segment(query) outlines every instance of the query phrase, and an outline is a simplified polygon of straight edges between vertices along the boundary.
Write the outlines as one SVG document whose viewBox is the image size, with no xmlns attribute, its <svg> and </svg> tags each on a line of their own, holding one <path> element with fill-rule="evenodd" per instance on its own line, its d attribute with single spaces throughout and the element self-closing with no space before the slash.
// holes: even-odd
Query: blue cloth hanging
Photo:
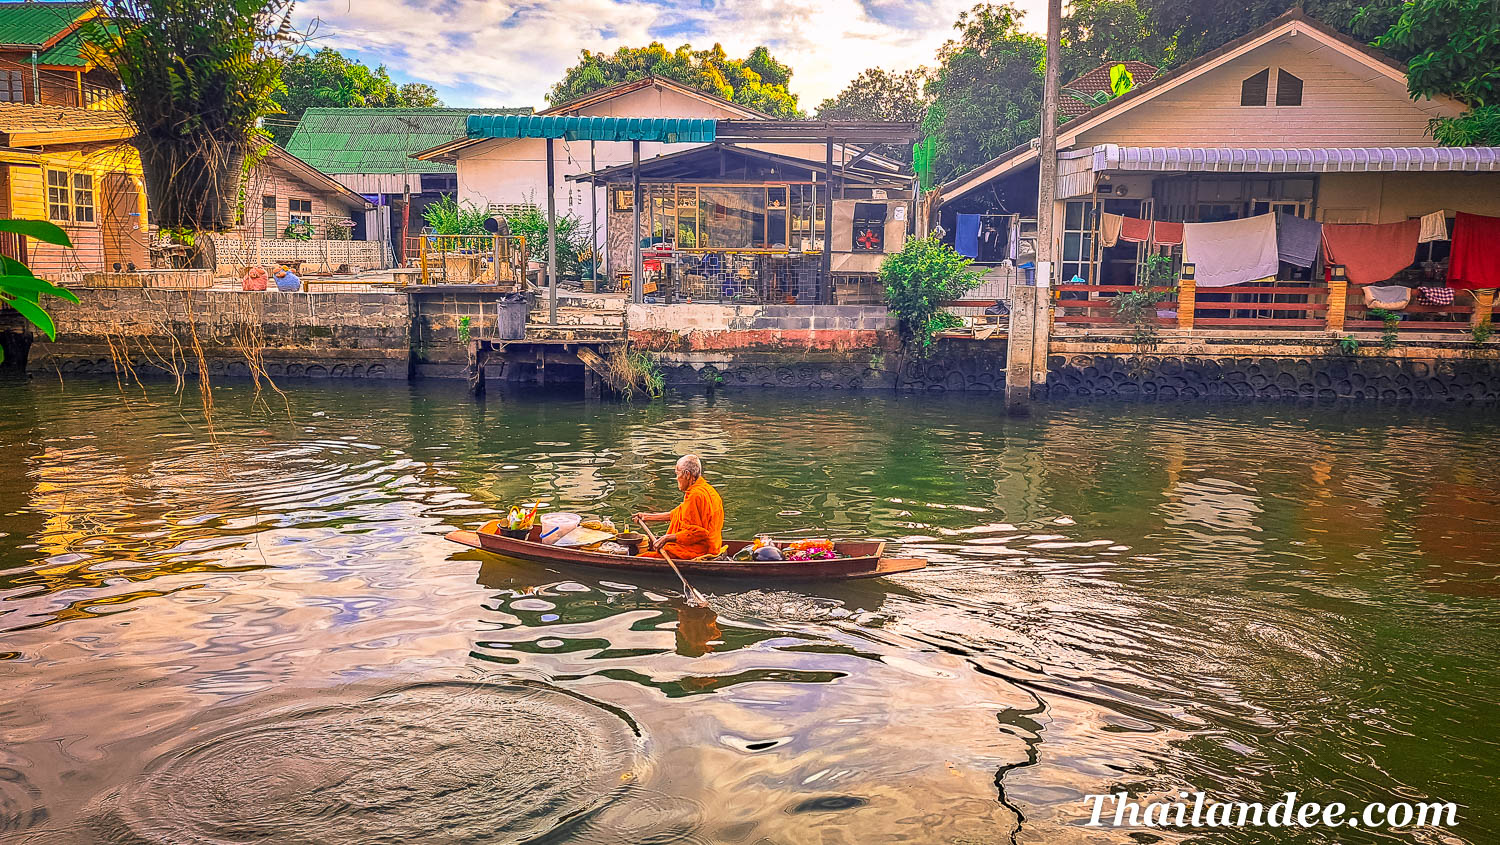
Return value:
<svg viewBox="0 0 1500 845">
<path fill-rule="evenodd" d="M 956 214 L 955 239 L 954 243 L 955 249 L 960 255 L 977 260 L 979 248 L 978 236 L 979 232 L 981 214 Z"/>
</svg>

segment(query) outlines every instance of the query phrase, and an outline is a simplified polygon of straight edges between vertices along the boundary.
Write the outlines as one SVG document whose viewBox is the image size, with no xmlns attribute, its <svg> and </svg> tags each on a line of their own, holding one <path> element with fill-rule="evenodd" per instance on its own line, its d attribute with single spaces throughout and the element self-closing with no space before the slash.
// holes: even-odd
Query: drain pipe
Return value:
<svg viewBox="0 0 1500 845">
<path fill-rule="evenodd" d="M 38 68 L 39 60 L 38 51 L 32 49 L 31 53 L 32 73 L 32 104 L 41 104 L 41 100 L 39 84 L 39 72 Z"/>
</svg>

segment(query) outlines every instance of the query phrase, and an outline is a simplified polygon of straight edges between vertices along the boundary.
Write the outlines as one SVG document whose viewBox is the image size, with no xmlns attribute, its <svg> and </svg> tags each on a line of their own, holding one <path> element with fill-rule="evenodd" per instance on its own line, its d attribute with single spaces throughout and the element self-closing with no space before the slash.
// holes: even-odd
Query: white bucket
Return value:
<svg viewBox="0 0 1500 845">
<path fill-rule="evenodd" d="M 547 544 L 554 544 L 568 534 L 579 525 L 582 519 L 581 515 L 574 513 L 561 512 L 542 515 L 540 519 L 540 542 Z"/>
</svg>

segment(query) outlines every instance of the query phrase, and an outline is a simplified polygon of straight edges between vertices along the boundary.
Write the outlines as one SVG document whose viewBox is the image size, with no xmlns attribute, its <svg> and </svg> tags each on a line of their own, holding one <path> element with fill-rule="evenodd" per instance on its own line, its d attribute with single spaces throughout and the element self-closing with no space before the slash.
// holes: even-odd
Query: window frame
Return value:
<svg viewBox="0 0 1500 845">
<path fill-rule="evenodd" d="M 97 206 L 97 194 L 94 183 L 94 176 L 91 172 L 83 171 L 70 171 L 70 187 L 72 200 L 73 222 L 77 225 L 94 225 L 98 223 Z M 87 213 L 87 220 L 83 219 L 85 209 Z M 86 184 L 80 184 L 80 180 L 86 180 Z"/>
<path fill-rule="evenodd" d="M 61 224 L 69 224 L 73 223 L 72 214 L 71 189 L 72 179 L 71 174 L 67 169 L 48 167 L 44 167 L 44 179 L 46 191 L 47 219 L 51 222 Z M 54 184 L 53 177 L 57 173 L 61 178 L 61 183 Z M 56 212 L 61 209 L 61 216 Z"/>
<path fill-rule="evenodd" d="M 23 72 L 18 69 L 13 70 L 0 70 L 0 102 L 21 103 L 26 103 L 25 80 Z"/>
<path fill-rule="evenodd" d="M 1253 108 L 1266 107 L 1270 101 L 1270 67 L 1266 67 L 1247 77 L 1242 79 L 1241 86 L 1240 106 Z M 1260 89 L 1260 95 L 1259 102 L 1247 102 L 1247 98 L 1251 92 L 1250 86 L 1251 82 L 1263 77 L 1263 84 Z"/>
<path fill-rule="evenodd" d="M 1276 107 L 1302 107 L 1304 100 L 1305 80 L 1289 72 L 1285 68 L 1277 67 L 1276 90 L 1273 102 Z M 1295 102 L 1283 102 L 1283 92 L 1286 88 L 1285 80 L 1290 80 L 1295 83 Z"/>
<path fill-rule="evenodd" d="M 303 224 L 311 227 L 313 222 L 312 199 L 289 197 L 287 202 L 288 210 L 288 227 Z M 300 203 L 305 207 L 299 209 L 295 206 Z"/>
</svg>

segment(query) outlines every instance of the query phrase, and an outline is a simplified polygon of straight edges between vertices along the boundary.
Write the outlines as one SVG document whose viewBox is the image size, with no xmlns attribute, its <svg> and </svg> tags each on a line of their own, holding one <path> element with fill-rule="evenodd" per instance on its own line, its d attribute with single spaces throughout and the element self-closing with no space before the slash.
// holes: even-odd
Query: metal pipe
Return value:
<svg viewBox="0 0 1500 845">
<path fill-rule="evenodd" d="M 640 233 L 641 185 L 639 169 L 640 161 L 640 141 L 632 141 L 632 228 L 630 240 L 632 247 L 633 262 L 631 290 L 631 301 L 639 303 L 643 300 L 643 263 L 640 242 Z"/>
<path fill-rule="evenodd" d="M 824 203 L 824 231 L 822 265 L 818 299 L 822 300 L 822 288 L 826 286 L 830 294 L 832 289 L 830 281 L 831 267 L 831 226 L 833 218 L 833 153 L 834 143 L 831 135 L 826 141 L 826 170 L 827 180 Z M 815 211 L 812 229 L 815 231 Z"/>
<path fill-rule="evenodd" d="M 595 282 L 595 291 L 599 293 L 598 282 L 598 272 L 600 247 L 598 233 L 598 210 L 597 206 L 598 186 L 597 182 L 591 182 L 591 226 L 592 262 L 591 275 Z M 590 171 L 591 175 L 596 170 L 595 141 L 590 140 Z"/>
<path fill-rule="evenodd" d="M 548 246 L 548 272 L 550 292 L 549 297 L 549 324 L 557 325 L 558 299 L 558 273 L 556 243 L 556 208 L 553 139 L 548 138 L 543 140 L 546 146 Z"/>
</svg>

